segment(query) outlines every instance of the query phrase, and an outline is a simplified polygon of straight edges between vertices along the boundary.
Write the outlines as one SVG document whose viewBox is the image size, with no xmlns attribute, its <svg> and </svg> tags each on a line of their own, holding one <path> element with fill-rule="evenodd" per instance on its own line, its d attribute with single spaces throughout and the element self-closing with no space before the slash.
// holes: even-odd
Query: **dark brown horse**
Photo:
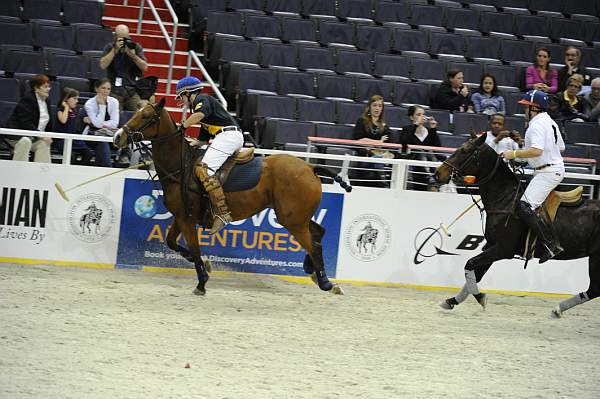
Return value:
<svg viewBox="0 0 600 399">
<path fill-rule="evenodd" d="M 148 140 L 152 142 L 152 157 L 164 194 L 166 208 L 173 214 L 174 219 L 166 239 L 167 245 L 195 264 L 199 283 L 193 293 L 205 295 L 205 285 L 209 277 L 200 252 L 196 225 L 203 225 L 205 212 L 208 206 L 208 199 L 193 173 L 185 173 L 194 167 L 188 164 L 193 150 L 164 107 L 164 97 L 156 106 L 148 105 L 134 114 L 130 120 L 115 134 L 114 141 L 115 145 L 122 148 L 133 142 Z M 331 171 L 308 163 L 289 155 L 272 155 L 264 159 L 260 180 L 255 187 L 247 190 L 226 193 L 226 200 L 234 221 L 247 218 L 266 208 L 274 208 L 279 223 L 291 233 L 306 251 L 304 269 L 323 290 L 341 294 L 341 288 L 330 282 L 325 272 L 321 244 L 325 231 L 323 227 L 311 219 L 319 206 L 322 195 L 321 182 L 317 172 L 332 178 L 349 191 L 350 187 Z M 182 232 L 188 249 L 178 246 L 177 239 Z"/>
<path fill-rule="evenodd" d="M 460 293 L 440 304 L 445 309 L 451 309 L 472 294 L 482 306 L 486 305 L 485 294 L 480 293 L 477 285 L 494 262 L 503 259 L 512 259 L 514 255 L 524 253 L 528 226 L 514 215 L 514 200 L 522 196 L 523 190 L 516 176 L 494 150 L 485 143 L 486 135 L 482 134 L 479 138 L 473 137 L 453 153 L 436 171 L 435 176 L 438 182 L 446 185 L 452 178 L 461 179 L 466 176 L 475 176 L 483 204 L 487 214 L 485 230 L 486 244 L 483 248 L 483 252 L 468 260 L 465 266 L 466 283 Z M 550 314 L 554 317 L 561 317 L 566 310 L 600 296 L 600 200 L 587 200 L 578 206 L 559 206 L 554 225 L 558 238 L 564 250 L 554 259 L 563 260 L 589 257 L 589 272 L 590 284 L 587 290 L 561 302 Z M 539 244 L 534 256 L 539 257 Z"/>
</svg>

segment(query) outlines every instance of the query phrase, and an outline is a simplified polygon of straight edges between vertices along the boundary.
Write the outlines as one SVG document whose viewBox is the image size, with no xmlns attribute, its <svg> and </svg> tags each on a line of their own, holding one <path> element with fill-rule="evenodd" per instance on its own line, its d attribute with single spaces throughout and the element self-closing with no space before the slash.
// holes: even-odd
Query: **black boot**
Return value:
<svg viewBox="0 0 600 399">
<path fill-rule="evenodd" d="M 545 248 L 545 251 L 539 259 L 539 263 L 543 263 L 561 253 L 563 249 L 557 239 L 551 226 L 550 226 L 532 210 L 529 204 L 523 201 L 518 202 L 516 212 L 518 217 L 526 223 L 534 232 Z"/>
</svg>

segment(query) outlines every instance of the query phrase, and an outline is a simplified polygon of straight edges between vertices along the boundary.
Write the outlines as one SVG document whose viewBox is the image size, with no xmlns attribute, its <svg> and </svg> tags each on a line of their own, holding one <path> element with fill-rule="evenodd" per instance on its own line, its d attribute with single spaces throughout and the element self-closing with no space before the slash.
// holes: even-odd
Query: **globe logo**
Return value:
<svg viewBox="0 0 600 399">
<path fill-rule="evenodd" d="M 149 195 L 143 195 L 138 198 L 135 202 L 134 207 L 135 213 L 139 216 L 143 218 L 152 218 L 156 213 L 156 202 L 155 198 Z"/>
</svg>

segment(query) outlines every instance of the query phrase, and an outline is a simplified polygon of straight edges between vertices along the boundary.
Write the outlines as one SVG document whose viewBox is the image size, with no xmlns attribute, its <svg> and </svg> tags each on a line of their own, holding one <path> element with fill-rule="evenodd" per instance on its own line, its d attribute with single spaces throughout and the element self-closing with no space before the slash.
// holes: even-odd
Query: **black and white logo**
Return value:
<svg viewBox="0 0 600 399">
<path fill-rule="evenodd" d="M 391 229 L 388 223 L 384 219 L 377 215 L 373 214 L 365 214 L 354 219 L 346 230 L 344 236 L 345 244 L 353 257 L 362 261 L 372 261 L 378 258 L 385 253 L 391 242 Z"/>
<path fill-rule="evenodd" d="M 111 201 L 103 195 L 97 194 L 88 194 L 79 198 L 69 207 L 67 217 L 69 225 L 73 234 L 82 241 L 91 243 L 102 241 L 110 232 L 115 221 L 115 208 Z"/>
</svg>

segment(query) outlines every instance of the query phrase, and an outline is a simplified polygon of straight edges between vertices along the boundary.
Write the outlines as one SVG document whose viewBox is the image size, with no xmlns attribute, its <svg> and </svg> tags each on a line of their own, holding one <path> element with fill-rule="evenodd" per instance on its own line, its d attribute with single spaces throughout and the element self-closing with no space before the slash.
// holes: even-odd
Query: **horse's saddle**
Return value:
<svg viewBox="0 0 600 399">
<path fill-rule="evenodd" d="M 216 175 L 225 192 L 232 192 L 248 190 L 256 186 L 259 182 L 262 170 L 263 157 L 254 157 L 254 148 L 248 148 L 239 151 L 230 156 L 217 172 Z M 200 157 L 196 162 L 202 162 Z"/>
</svg>

